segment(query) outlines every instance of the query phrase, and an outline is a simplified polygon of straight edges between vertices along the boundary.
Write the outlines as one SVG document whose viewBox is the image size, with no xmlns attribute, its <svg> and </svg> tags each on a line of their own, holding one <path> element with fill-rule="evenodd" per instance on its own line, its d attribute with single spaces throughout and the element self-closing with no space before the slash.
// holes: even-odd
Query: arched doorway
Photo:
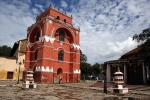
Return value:
<svg viewBox="0 0 150 100">
<path fill-rule="evenodd" d="M 63 72 L 62 68 L 58 68 L 57 71 L 57 75 L 61 75 Z"/>
<path fill-rule="evenodd" d="M 62 80 L 62 75 L 63 71 L 62 68 L 58 68 L 57 70 L 58 82 L 60 84 Z"/>
</svg>

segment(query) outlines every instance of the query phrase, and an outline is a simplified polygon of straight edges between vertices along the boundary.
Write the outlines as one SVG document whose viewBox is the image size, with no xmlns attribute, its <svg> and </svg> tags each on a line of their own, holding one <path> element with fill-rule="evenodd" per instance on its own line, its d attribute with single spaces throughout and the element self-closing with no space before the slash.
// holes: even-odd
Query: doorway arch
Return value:
<svg viewBox="0 0 150 100">
<path fill-rule="evenodd" d="M 57 75 L 61 75 L 63 72 L 62 68 L 58 68 L 57 71 Z"/>
</svg>

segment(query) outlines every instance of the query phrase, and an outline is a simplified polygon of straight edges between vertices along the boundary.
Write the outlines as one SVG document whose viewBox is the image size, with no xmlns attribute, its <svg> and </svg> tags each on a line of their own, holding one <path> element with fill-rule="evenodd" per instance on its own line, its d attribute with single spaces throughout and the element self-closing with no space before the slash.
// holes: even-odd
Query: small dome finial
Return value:
<svg viewBox="0 0 150 100">
<path fill-rule="evenodd" d="M 119 65 L 117 71 L 120 72 L 120 68 Z"/>
</svg>

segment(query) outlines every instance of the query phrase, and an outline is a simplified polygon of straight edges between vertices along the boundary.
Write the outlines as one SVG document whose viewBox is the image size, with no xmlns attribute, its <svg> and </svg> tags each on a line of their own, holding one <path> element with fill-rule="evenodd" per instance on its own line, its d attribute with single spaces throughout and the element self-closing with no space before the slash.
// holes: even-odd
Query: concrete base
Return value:
<svg viewBox="0 0 150 100">
<path fill-rule="evenodd" d="M 27 89 L 31 88 L 32 89 L 37 87 L 37 84 L 33 83 L 32 85 L 32 83 L 28 84 L 27 83 L 23 83 L 22 86 L 23 88 Z"/>
<path fill-rule="evenodd" d="M 115 93 L 122 94 L 127 94 L 128 92 L 128 88 L 124 88 L 120 89 L 116 88 L 113 88 L 113 92 Z"/>
</svg>

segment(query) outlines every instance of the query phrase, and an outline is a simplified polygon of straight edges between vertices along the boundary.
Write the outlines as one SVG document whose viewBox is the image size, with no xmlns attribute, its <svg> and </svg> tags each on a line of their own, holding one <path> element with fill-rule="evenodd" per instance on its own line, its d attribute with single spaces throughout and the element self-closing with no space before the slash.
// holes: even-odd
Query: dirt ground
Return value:
<svg viewBox="0 0 150 100">
<path fill-rule="evenodd" d="M 22 89 L 21 84 L 17 85 L 14 84 L 17 82 L 13 81 L 0 81 L 0 100 L 150 100 L 150 88 L 145 87 L 145 92 L 144 89 L 143 91 L 144 87 L 134 87 L 134 89 L 132 85 L 132 89 L 129 94 L 124 96 L 120 96 L 112 95 L 111 93 L 105 94 L 103 93 L 103 89 L 98 87 L 91 86 L 97 82 L 84 82 L 80 83 L 64 84 L 38 84 L 37 88 L 35 89 Z M 98 82 L 97 84 L 99 84 Z"/>
<path fill-rule="evenodd" d="M 96 90 L 79 89 L 79 88 L 70 87 L 59 85 L 49 84 L 51 85 L 38 85 L 37 89 L 27 89 L 25 90 L 23 89 L 19 86 L 1 86 L 0 89 L 0 100 L 102 100 L 104 96 L 104 94 Z"/>
</svg>

